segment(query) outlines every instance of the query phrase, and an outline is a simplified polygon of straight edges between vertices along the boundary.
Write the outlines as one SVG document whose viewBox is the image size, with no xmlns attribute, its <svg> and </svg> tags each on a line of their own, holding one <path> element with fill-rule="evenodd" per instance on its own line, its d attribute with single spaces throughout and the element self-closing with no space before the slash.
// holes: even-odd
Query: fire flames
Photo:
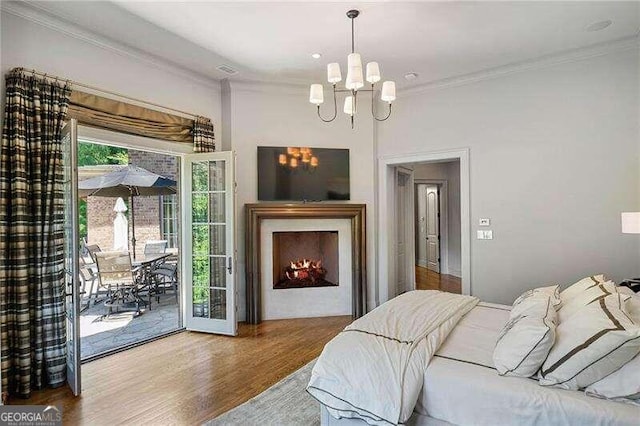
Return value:
<svg viewBox="0 0 640 426">
<path fill-rule="evenodd" d="M 291 261 L 289 266 L 285 268 L 285 275 L 287 279 L 292 280 L 308 281 L 312 284 L 319 280 L 323 280 L 326 274 L 326 269 L 322 267 L 322 263 L 320 260 L 300 259 L 302 260 Z"/>
</svg>

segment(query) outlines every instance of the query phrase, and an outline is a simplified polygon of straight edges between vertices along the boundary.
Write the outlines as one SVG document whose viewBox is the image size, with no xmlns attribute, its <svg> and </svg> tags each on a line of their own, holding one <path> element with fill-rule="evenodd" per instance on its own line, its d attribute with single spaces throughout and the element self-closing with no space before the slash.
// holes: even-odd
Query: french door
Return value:
<svg viewBox="0 0 640 426">
<path fill-rule="evenodd" d="M 189 330 L 230 335 L 237 335 L 236 304 L 236 290 L 235 279 L 236 275 L 235 220 L 235 193 L 234 156 L 232 152 L 217 152 L 215 153 L 191 154 L 183 156 L 181 214 L 183 222 L 182 230 L 183 248 L 182 264 L 184 288 L 184 325 Z"/>
<path fill-rule="evenodd" d="M 67 381 L 74 395 L 78 396 L 81 392 L 80 349 L 80 329 L 79 325 L 80 307 L 79 266 L 79 239 L 78 216 L 77 169 L 77 123 L 76 119 L 71 119 L 62 130 L 62 163 L 63 175 L 64 213 L 64 270 L 66 297 L 65 295 L 67 346 Z"/>
</svg>

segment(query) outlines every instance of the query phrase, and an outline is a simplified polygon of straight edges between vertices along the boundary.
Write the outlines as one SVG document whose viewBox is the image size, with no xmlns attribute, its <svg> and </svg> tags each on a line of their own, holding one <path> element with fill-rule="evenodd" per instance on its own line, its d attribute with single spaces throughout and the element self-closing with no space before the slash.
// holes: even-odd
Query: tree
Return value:
<svg viewBox="0 0 640 426">
<path fill-rule="evenodd" d="M 129 160 L 128 157 L 128 149 L 89 143 L 79 142 L 78 147 L 78 166 L 111 165 L 127 165 Z M 87 205 L 86 200 L 80 200 L 79 207 L 79 230 L 81 238 L 87 237 Z"/>
</svg>

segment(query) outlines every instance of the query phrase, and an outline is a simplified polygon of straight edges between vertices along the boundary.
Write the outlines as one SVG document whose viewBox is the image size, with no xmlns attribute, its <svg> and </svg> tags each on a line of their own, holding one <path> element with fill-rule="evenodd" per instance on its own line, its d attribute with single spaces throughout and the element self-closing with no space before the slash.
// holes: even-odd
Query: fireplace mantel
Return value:
<svg viewBox="0 0 640 426">
<path fill-rule="evenodd" d="M 352 261 L 352 314 L 354 319 L 364 315 L 366 295 L 366 204 L 315 203 L 295 204 L 273 203 L 245 204 L 246 231 L 246 286 L 247 322 L 251 324 L 257 324 L 261 322 L 261 286 L 260 265 L 261 253 L 260 240 L 262 219 L 351 219 Z"/>
</svg>

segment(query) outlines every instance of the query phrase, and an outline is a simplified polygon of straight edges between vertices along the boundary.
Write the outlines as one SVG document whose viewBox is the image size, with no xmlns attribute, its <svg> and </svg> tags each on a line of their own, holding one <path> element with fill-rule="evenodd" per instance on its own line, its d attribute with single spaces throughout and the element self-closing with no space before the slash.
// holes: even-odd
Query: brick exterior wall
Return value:
<svg viewBox="0 0 640 426">
<path fill-rule="evenodd" d="M 98 244 L 102 250 L 113 250 L 113 221 L 117 213 L 113 211 L 117 198 L 89 197 L 87 201 L 87 239 L 90 244 Z M 136 249 L 137 254 L 142 254 L 146 240 L 156 240 L 161 239 L 160 216 L 160 197 L 156 196 L 144 197 L 134 197 Z M 177 158 L 172 156 L 133 150 L 128 150 L 130 164 L 140 167 L 152 172 L 178 181 L 178 167 Z M 130 198 L 124 200 L 129 209 L 126 214 L 129 221 L 129 238 L 132 238 L 130 207 Z"/>
</svg>

